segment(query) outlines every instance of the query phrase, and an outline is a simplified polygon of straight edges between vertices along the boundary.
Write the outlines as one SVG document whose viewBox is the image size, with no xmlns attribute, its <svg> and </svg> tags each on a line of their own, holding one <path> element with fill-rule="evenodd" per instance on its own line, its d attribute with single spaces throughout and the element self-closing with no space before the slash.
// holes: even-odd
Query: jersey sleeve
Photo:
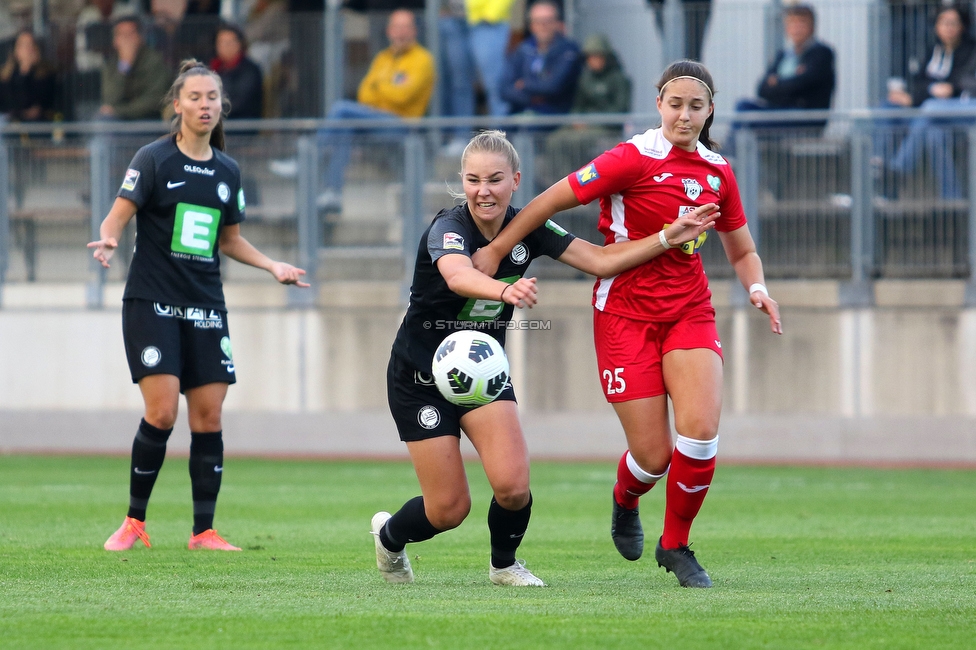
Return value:
<svg viewBox="0 0 976 650">
<path fill-rule="evenodd" d="M 140 149 L 133 158 L 117 193 L 118 197 L 130 200 L 140 209 L 146 205 L 152 193 L 155 180 L 155 161 L 148 146 Z"/>
<path fill-rule="evenodd" d="M 642 168 L 641 155 L 632 143 L 622 143 L 601 155 L 568 177 L 570 184 L 577 199 L 583 204 L 587 204 L 600 197 L 619 193 L 632 185 L 638 180 Z"/>
<path fill-rule="evenodd" d="M 235 169 L 236 175 L 235 189 L 232 194 L 232 200 L 228 202 L 228 217 L 225 223 L 228 225 L 232 225 L 240 223 L 245 220 L 245 212 L 246 204 L 241 172 L 239 167 Z"/>
<path fill-rule="evenodd" d="M 470 258 L 472 254 L 471 247 L 472 238 L 469 229 L 462 223 L 448 215 L 435 220 L 428 232 L 427 247 L 432 261 L 435 265 L 439 258 L 449 254 L 461 254 Z"/>
<path fill-rule="evenodd" d="M 716 230 L 724 232 L 730 232 L 739 228 L 746 224 L 747 219 L 742 204 L 738 186 L 733 171 L 728 168 L 723 189 L 720 193 L 719 202 L 719 208 L 721 215 L 715 225 Z"/>
<path fill-rule="evenodd" d="M 533 259 L 540 256 L 544 255 L 556 260 L 561 256 L 576 237 L 553 221 L 548 219 L 545 224 L 531 233 L 529 237 L 529 246 Z"/>
</svg>

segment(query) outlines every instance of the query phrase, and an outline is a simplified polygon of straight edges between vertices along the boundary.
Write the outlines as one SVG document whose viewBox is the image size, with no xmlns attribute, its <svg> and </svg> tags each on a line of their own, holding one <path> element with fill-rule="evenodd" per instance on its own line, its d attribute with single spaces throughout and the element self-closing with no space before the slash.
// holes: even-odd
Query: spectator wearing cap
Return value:
<svg viewBox="0 0 976 650">
<path fill-rule="evenodd" d="M 598 33 L 590 35 L 585 41 L 582 50 L 585 60 L 584 66 L 578 82 L 571 113 L 576 114 L 617 114 L 629 112 L 631 107 L 631 82 L 622 67 L 606 35 Z M 620 124 L 588 124 L 582 121 L 558 129 L 547 140 L 548 160 L 552 161 L 553 180 L 571 171 L 580 167 L 604 150 L 616 145 L 621 132 Z"/>
</svg>

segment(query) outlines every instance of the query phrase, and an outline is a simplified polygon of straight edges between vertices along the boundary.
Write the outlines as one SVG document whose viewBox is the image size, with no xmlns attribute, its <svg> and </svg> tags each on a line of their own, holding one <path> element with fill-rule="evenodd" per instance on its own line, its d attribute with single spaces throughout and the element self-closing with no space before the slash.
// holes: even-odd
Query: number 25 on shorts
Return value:
<svg viewBox="0 0 976 650">
<path fill-rule="evenodd" d="M 625 368 L 614 368 L 613 370 L 605 369 L 602 372 L 603 379 L 606 383 L 605 391 L 607 396 L 618 394 L 622 394 L 626 389 L 626 382 L 622 376 Z"/>
</svg>

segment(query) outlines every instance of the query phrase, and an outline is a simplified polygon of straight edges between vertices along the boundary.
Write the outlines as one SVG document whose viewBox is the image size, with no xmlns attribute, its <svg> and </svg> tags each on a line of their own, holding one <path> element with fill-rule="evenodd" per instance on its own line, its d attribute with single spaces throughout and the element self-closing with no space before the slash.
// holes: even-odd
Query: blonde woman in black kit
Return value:
<svg viewBox="0 0 976 650">
<path fill-rule="evenodd" d="M 95 259 L 107 268 L 126 224 L 136 216 L 137 240 L 123 298 L 123 333 L 132 380 L 140 386 L 146 409 L 133 443 L 129 509 L 122 526 L 103 545 L 109 551 L 129 550 L 137 539 L 150 546 L 144 523 L 150 494 L 164 460 L 166 445 L 177 417 L 180 392 L 185 395 L 192 438 L 189 463 L 193 501 L 194 523 L 188 545 L 189 549 L 240 550 L 220 537 L 212 525 L 223 469 L 221 410 L 228 386 L 236 381 L 221 281 L 218 251 L 242 263 L 269 271 L 279 283 L 308 287 L 301 279 L 306 271 L 268 258 L 241 236 L 239 223 L 244 220 L 245 204 L 238 164 L 223 152 L 224 137 L 221 119 L 227 108 L 219 76 L 194 59 L 183 62 L 167 97 L 175 112 L 172 133 L 140 149 L 132 160 L 114 204 L 100 227 L 100 240 L 89 243 Z"/>
</svg>

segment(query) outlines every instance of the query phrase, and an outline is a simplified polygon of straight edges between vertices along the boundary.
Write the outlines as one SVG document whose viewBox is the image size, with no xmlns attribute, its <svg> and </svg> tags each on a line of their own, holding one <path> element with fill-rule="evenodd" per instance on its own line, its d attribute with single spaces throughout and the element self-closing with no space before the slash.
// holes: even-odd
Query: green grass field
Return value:
<svg viewBox="0 0 976 650">
<path fill-rule="evenodd" d="M 470 518 L 458 529 L 408 548 L 418 580 L 414 585 L 387 585 L 376 572 L 368 520 L 377 509 L 394 510 L 418 490 L 409 464 L 388 462 L 312 462 L 229 459 L 215 527 L 244 553 L 188 552 L 185 547 L 192 517 L 185 457 L 168 459 L 154 493 L 147 524 L 154 548 L 108 554 L 100 546 L 122 521 L 127 501 L 127 458 L 0 457 L 0 647 L 7 648 L 237 648 L 294 647 L 384 648 L 961 648 L 976 645 L 976 472 L 959 471 L 720 466 L 693 534 L 694 548 L 716 584 L 712 590 L 686 590 L 647 557 L 633 564 L 617 556 L 608 533 L 614 463 L 538 463 L 533 465 L 534 516 L 519 556 L 550 585 L 543 589 L 495 587 L 487 581 L 487 485 L 479 466 L 469 466 L 474 505 Z M 664 492 L 659 488 L 643 499 L 642 514 L 649 539 L 659 534 Z"/>
</svg>

